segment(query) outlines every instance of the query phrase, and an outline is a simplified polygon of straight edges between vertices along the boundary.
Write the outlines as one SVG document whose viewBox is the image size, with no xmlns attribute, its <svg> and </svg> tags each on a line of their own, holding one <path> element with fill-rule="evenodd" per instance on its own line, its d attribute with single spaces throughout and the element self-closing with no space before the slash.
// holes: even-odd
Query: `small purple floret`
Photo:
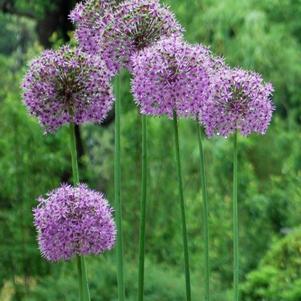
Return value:
<svg viewBox="0 0 301 301">
<path fill-rule="evenodd" d="M 76 25 L 75 36 L 78 41 L 80 46 L 82 50 L 90 54 L 97 54 L 99 50 L 99 37 L 101 29 L 102 18 L 108 14 L 112 13 L 115 8 L 120 1 L 116 0 L 87 0 L 77 4 L 70 14 L 69 17 L 74 24 Z"/>
<path fill-rule="evenodd" d="M 99 254 L 111 249 L 115 242 L 116 231 L 115 224 L 112 217 L 112 210 L 107 201 L 102 194 L 89 189 L 82 184 L 76 187 L 72 187 L 68 185 L 63 185 L 59 188 L 49 193 L 46 198 L 39 198 L 39 206 L 33 210 L 34 214 L 34 223 L 38 233 L 38 239 L 39 247 L 43 256 L 50 261 L 54 261 L 67 260 L 76 255 L 80 255 Z"/>
<path fill-rule="evenodd" d="M 91 56 L 76 49 L 72 49 L 66 46 L 56 51 L 50 50 L 44 51 L 40 57 L 32 62 L 26 75 L 23 82 L 23 99 L 30 113 L 37 117 L 47 132 L 53 132 L 66 123 L 73 122 L 77 124 L 88 122 L 94 122 L 99 123 L 105 118 L 112 107 L 114 100 L 112 89 L 110 82 L 112 75 L 107 69 L 105 64 L 101 59 Z"/>
<path fill-rule="evenodd" d="M 189 117 L 196 118 L 203 102 L 209 98 L 211 92 L 210 88 L 209 73 L 214 62 L 209 50 L 201 45 L 190 45 L 177 37 L 172 37 L 168 39 L 163 39 L 151 47 L 143 50 L 133 57 L 133 72 L 132 89 L 135 100 L 140 108 L 142 114 L 157 116 L 164 115 L 172 118 L 174 110 L 179 117 Z"/>
<path fill-rule="evenodd" d="M 99 50 L 102 57 L 106 62 L 109 69 L 116 73 L 120 68 L 124 67 L 132 70 L 131 61 L 131 56 L 141 50 L 152 45 L 164 37 L 169 37 L 173 35 L 181 36 L 184 30 L 177 21 L 173 13 L 167 7 L 163 5 L 157 0 L 130 0 L 121 3 L 113 12 L 102 19 L 100 27 L 103 30 L 100 34 Z"/>
<path fill-rule="evenodd" d="M 242 135 L 246 136 L 254 132 L 261 134 L 266 132 L 271 120 L 274 106 L 271 100 L 271 95 L 273 91 L 273 86 L 269 83 L 264 83 L 262 78 L 259 74 L 239 69 L 232 69 L 228 68 L 221 68 L 214 73 L 212 80 L 214 94 L 202 105 L 199 116 L 208 136 L 219 135 L 226 137 L 238 130 Z"/>
</svg>

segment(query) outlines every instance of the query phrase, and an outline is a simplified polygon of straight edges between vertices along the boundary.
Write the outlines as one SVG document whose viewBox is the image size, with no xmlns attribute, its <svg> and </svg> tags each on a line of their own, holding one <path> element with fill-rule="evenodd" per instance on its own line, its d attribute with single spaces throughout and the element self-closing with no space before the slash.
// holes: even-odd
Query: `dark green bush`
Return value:
<svg viewBox="0 0 301 301">
<path fill-rule="evenodd" d="M 297 301 L 301 300 L 301 229 L 298 229 L 288 235 L 284 238 L 274 244 L 264 257 L 261 262 L 258 268 L 247 275 L 246 280 L 242 287 L 242 296 L 244 301 Z"/>
</svg>

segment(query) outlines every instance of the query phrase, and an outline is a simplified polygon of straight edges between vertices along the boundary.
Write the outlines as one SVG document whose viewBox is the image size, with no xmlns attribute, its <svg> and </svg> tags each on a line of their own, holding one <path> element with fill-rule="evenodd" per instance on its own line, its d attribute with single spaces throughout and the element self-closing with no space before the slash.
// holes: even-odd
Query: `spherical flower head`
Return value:
<svg viewBox="0 0 301 301">
<path fill-rule="evenodd" d="M 110 70 L 117 72 L 120 68 L 124 67 L 131 70 L 131 56 L 141 50 L 152 45 L 163 37 L 169 37 L 173 35 L 182 36 L 183 29 L 176 19 L 172 12 L 165 6 L 161 5 L 158 0 L 130 0 L 121 3 L 113 13 L 102 19 L 102 26 L 103 31 L 100 35 L 100 51 L 101 55 L 106 62 Z"/>
<path fill-rule="evenodd" d="M 87 0 L 86 1 L 78 3 L 75 7 L 71 12 L 69 16 L 72 22 L 76 25 L 75 36 L 78 41 L 80 46 L 82 50 L 90 54 L 96 54 L 99 50 L 99 33 L 101 29 L 101 21 L 104 16 L 113 12 L 113 11 L 121 0 Z"/>
<path fill-rule="evenodd" d="M 67 185 L 63 185 L 57 189 L 49 193 L 46 198 L 39 198 L 39 206 L 33 210 L 34 214 L 34 223 L 38 233 L 38 241 L 40 250 L 42 254 L 47 260 L 52 261 L 68 260 L 74 256 L 79 255 L 99 254 L 111 249 L 115 243 L 116 229 L 112 216 L 112 210 L 107 201 L 101 193 L 91 190 L 85 185 L 82 184 L 76 187 L 72 187 Z"/>
<path fill-rule="evenodd" d="M 264 83 L 262 78 L 259 74 L 239 69 L 231 69 L 229 67 L 219 69 L 213 76 L 212 82 L 214 92 L 211 98 L 202 105 L 199 117 L 205 128 L 207 135 L 211 136 L 215 134 L 227 137 L 232 133 L 239 131 L 242 135 L 246 136 L 254 132 L 261 134 L 265 133 L 270 123 L 274 107 L 271 100 L 271 95 L 273 91 L 273 86 L 269 83 Z"/>
<path fill-rule="evenodd" d="M 190 45 L 177 37 L 172 37 L 168 39 L 163 39 L 151 47 L 143 50 L 133 56 L 133 72 L 132 89 L 135 100 L 140 108 L 142 114 L 157 116 L 166 115 L 171 118 L 175 111 L 179 117 L 191 117 L 196 118 L 200 109 L 201 103 L 210 96 L 210 91 L 209 72 L 213 60 L 208 49 L 200 45 Z"/>
<path fill-rule="evenodd" d="M 110 83 L 112 74 L 108 70 L 104 62 L 98 58 L 86 54 L 77 49 L 71 49 L 68 47 L 63 47 L 56 51 L 50 50 L 43 52 L 41 56 L 32 62 L 26 75 L 23 82 L 23 99 L 31 114 L 37 117 L 47 132 L 53 132 L 63 124 L 72 122 L 79 124 L 91 121 L 92 122 L 100 123 L 107 115 L 111 108 L 114 101 L 113 92 Z"/>
</svg>

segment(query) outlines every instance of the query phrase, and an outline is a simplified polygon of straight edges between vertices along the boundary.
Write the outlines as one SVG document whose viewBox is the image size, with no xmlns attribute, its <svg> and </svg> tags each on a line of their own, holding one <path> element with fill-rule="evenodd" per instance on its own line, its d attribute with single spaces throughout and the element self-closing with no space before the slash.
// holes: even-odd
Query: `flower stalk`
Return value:
<svg viewBox="0 0 301 301">
<path fill-rule="evenodd" d="M 182 230 L 182 234 L 184 253 L 184 265 L 185 273 L 186 295 L 186 299 L 187 301 L 191 301 L 191 291 L 190 274 L 189 261 L 188 240 L 186 218 L 184 198 L 183 188 L 182 175 L 180 155 L 179 141 L 178 126 L 178 121 L 177 114 L 174 110 L 173 115 L 174 130 L 175 138 L 175 143 L 176 157 L 177 167 L 178 181 L 180 206 L 181 212 Z"/>
<path fill-rule="evenodd" d="M 205 165 L 205 159 L 203 145 L 203 135 L 202 130 L 199 124 L 197 124 L 197 130 L 199 146 L 200 156 L 200 173 L 202 193 L 203 205 L 203 226 L 204 248 L 204 272 L 205 274 L 204 293 L 205 294 L 204 299 L 206 301 L 210 301 L 210 270 L 209 247 L 209 226 L 208 219 L 209 215 L 208 208 L 208 200 L 207 185 Z"/>
<path fill-rule="evenodd" d="M 121 77 L 119 74 L 115 83 L 115 90 L 116 95 L 115 106 L 115 145 L 114 168 L 114 180 L 115 202 L 115 213 L 117 229 L 117 244 L 116 248 L 117 256 L 117 272 L 118 294 L 118 301 L 124 301 L 125 299 L 124 274 L 123 259 L 123 240 L 122 217 L 121 194 L 121 169 L 120 164 L 121 160 L 120 155 L 120 139 L 121 135 L 120 130 L 120 117 L 121 113 L 120 102 L 121 93 L 120 92 L 121 81 Z"/>
<path fill-rule="evenodd" d="M 88 282 L 87 277 L 87 273 L 85 264 L 85 260 L 84 256 L 77 255 L 77 263 L 79 278 L 79 279 L 80 301 L 90 301 L 90 296 Z M 76 187 L 79 183 L 79 173 L 77 155 L 76 143 L 75 132 L 75 127 L 74 123 L 70 123 L 69 129 L 70 133 L 70 146 L 72 165 L 73 183 Z"/>
<path fill-rule="evenodd" d="M 143 301 L 144 297 L 144 266 L 145 258 L 144 260 L 145 254 L 145 231 L 146 223 L 145 219 L 146 215 L 147 190 L 147 167 L 148 169 L 147 160 L 147 117 L 143 114 L 141 118 L 142 124 L 142 172 L 141 195 L 141 206 L 140 221 L 139 254 L 139 263 L 138 286 L 138 301 Z"/>
<path fill-rule="evenodd" d="M 238 184 L 238 155 L 237 136 L 237 132 L 235 132 L 234 136 L 233 165 L 233 253 L 234 257 L 233 270 L 233 281 L 234 297 L 234 301 L 238 301 L 239 299 L 239 240 L 238 217 L 238 202 L 237 198 Z"/>
</svg>

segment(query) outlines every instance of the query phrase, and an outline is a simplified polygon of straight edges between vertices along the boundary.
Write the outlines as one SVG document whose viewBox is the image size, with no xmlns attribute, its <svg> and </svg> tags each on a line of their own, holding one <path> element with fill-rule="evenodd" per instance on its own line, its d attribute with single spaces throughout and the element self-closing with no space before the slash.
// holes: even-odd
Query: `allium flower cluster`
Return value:
<svg viewBox="0 0 301 301">
<path fill-rule="evenodd" d="M 65 123 L 73 122 L 79 124 L 90 121 L 99 123 L 106 117 L 113 104 L 114 100 L 112 89 L 110 84 L 111 74 L 107 69 L 104 62 L 98 58 L 90 56 L 77 49 L 71 49 L 68 47 L 64 47 L 56 51 L 50 50 L 45 51 L 40 57 L 32 62 L 23 82 L 23 87 L 24 91 L 23 98 L 31 114 L 37 117 L 48 133 L 52 132 Z"/>
<path fill-rule="evenodd" d="M 48 260 L 52 261 L 67 260 L 76 255 L 98 254 L 103 252 L 112 248 L 115 242 L 116 231 L 114 222 L 112 218 L 112 210 L 102 194 L 88 189 L 86 185 L 82 184 L 76 187 L 64 185 L 48 194 L 46 199 L 40 197 L 38 207 L 34 209 L 34 221 L 38 234 L 39 247 L 43 256 Z"/>
<path fill-rule="evenodd" d="M 215 73 L 212 81 L 214 93 L 210 99 L 202 105 L 199 116 L 201 121 L 205 127 L 207 135 L 211 136 L 215 134 L 227 137 L 236 131 L 240 131 L 242 135 L 246 136 L 254 132 L 265 134 L 271 119 L 274 107 L 271 101 L 271 95 L 273 91 L 271 83 L 265 84 L 262 78 L 259 74 L 238 69 L 222 68 Z"/>
<path fill-rule="evenodd" d="M 209 50 L 200 45 L 190 45 L 184 42 L 181 38 L 176 37 L 172 37 L 168 39 L 163 39 L 151 47 L 141 51 L 132 57 L 133 65 L 133 71 L 132 90 L 136 101 L 140 108 L 142 114 L 151 115 L 166 115 L 172 118 L 174 110 L 180 117 L 191 117 L 196 118 L 200 109 L 201 104 L 210 97 L 210 86 L 209 75 L 210 69 L 213 63 L 213 59 Z"/>
<path fill-rule="evenodd" d="M 121 67 L 125 67 L 131 70 L 131 57 L 134 53 L 152 45 L 163 37 L 168 37 L 174 35 L 182 36 L 183 29 L 176 19 L 172 12 L 166 7 L 160 4 L 159 0 L 130 0 L 121 3 L 113 13 L 102 19 L 102 25 L 103 31 L 100 36 L 100 49 L 101 55 L 106 62 L 110 70 L 117 72 Z"/>
<path fill-rule="evenodd" d="M 79 43 L 82 50 L 90 54 L 96 54 L 99 49 L 99 36 L 101 29 L 101 21 L 104 16 L 113 12 L 116 7 L 120 1 L 116 0 L 86 0 L 86 1 L 78 3 L 75 7 L 71 12 L 69 16 L 72 22 L 76 25 L 75 36 Z"/>
</svg>

